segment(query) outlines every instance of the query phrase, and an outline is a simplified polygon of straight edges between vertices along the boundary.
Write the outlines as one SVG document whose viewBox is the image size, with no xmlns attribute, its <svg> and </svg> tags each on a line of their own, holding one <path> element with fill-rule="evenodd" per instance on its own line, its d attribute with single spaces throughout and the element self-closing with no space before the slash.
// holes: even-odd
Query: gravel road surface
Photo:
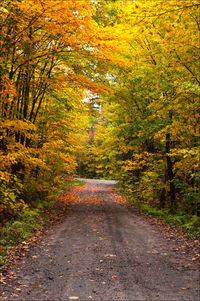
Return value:
<svg viewBox="0 0 200 301">
<path fill-rule="evenodd" d="M 1 284 L 1 300 L 43 300 L 55 301 L 62 300 L 100 300 L 104 301 L 119 300 L 129 301 L 140 300 L 170 300 L 186 300 L 199 301 L 199 274 L 197 262 L 194 258 L 193 250 L 182 248 L 181 242 L 177 242 L 176 237 L 167 237 L 159 227 L 152 223 L 135 209 L 123 204 L 123 200 L 113 189 L 114 181 L 85 180 L 86 185 L 78 189 L 70 210 L 64 222 L 55 226 L 43 239 L 39 245 L 27 252 L 25 259 L 17 264 L 12 271 L 14 277 L 5 284 Z"/>
</svg>

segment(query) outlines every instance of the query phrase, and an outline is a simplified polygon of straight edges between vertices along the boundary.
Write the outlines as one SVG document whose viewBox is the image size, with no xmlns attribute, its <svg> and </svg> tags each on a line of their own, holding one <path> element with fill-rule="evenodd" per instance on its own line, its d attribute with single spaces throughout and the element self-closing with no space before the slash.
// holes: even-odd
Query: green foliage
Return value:
<svg viewBox="0 0 200 301">
<path fill-rule="evenodd" d="M 74 181 L 73 179 L 72 186 L 84 186 L 85 184 L 85 182 L 80 180 L 75 179 Z"/>
<path fill-rule="evenodd" d="M 187 221 L 188 222 L 183 225 L 183 229 L 187 230 L 188 231 L 193 233 L 194 232 L 198 233 L 199 237 L 200 235 L 200 217 L 199 217 L 195 215 L 193 216 L 192 216 L 191 220 Z"/>
<path fill-rule="evenodd" d="M 114 87 L 113 95 L 101 97 L 101 114 L 95 126 L 94 138 L 90 147 L 89 158 L 86 162 L 86 170 L 90 171 L 89 175 L 112 176 L 118 179 L 125 189 L 142 203 L 144 202 L 159 210 L 174 212 L 182 211 L 183 215 L 191 216 L 200 214 L 199 190 L 199 154 L 200 150 L 199 137 L 199 61 L 199 42 L 197 38 L 199 31 L 198 21 L 199 7 L 195 5 L 187 6 L 187 0 L 181 1 L 180 5 L 175 1 L 159 1 L 155 7 L 155 1 L 143 1 L 138 0 L 137 5 L 131 1 L 126 3 L 116 2 L 113 8 L 119 9 L 116 15 L 119 19 L 118 24 L 125 27 L 128 34 L 130 48 L 126 48 L 124 52 L 129 59 L 129 67 L 121 65 L 112 72 L 111 81 Z M 99 21 L 108 26 L 107 20 L 102 17 L 99 11 Z M 181 225 L 181 218 L 178 217 L 176 222 Z M 108 9 L 106 5 L 101 4 L 104 10 Z M 192 40 L 193 44 L 186 42 Z M 112 20 L 111 16 L 107 19 Z"/>
<path fill-rule="evenodd" d="M 23 186 L 18 178 L 14 175 L 12 175 L 7 172 L 0 172 L 1 177 L 0 180 L 0 214 L 1 218 L 8 216 L 17 216 L 19 213 L 27 208 L 27 206 L 24 202 L 20 197 L 20 193 L 23 187 Z"/>
<path fill-rule="evenodd" d="M 32 232 L 40 227 L 42 223 L 42 221 L 40 218 L 41 213 L 38 209 L 34 209 L 30 210 L 31 209 L 27 209 L 22 213 L 20 213 L 16 221 L 13 219 L 5 223 L 5 225 L 1 230 L 1 243 L 4 244 L 13 245 L 18 243 L 29 238 L 30 237 Z"/>
<path fill-rule="evenodd" d="M 184 210 L 188 212 L 189 213 L 193 214 L 196 212 L 198 212 L 200 203 L 199 198 L 199 193 L 198 189 L 199 183 L 199 173 L 195 174 L 195 179 L 193 179 L 192 183 L 188 183 L 179 178 L 178 179 L 174 179 L 173 182 L 178 192 L 179 201 L 178 206 L 180 210 Z"/>
<path fill-rule="evenodd" d="M 133 201 L 133 204 L 137 206 L 143 210 L 145 212 L 151 215 L 162 219 L 167 223 L 168 223 L 185 231 L 190 234 L 194 237 L 200 238 L 200 217 L 199 217 L 195 215 L 190 215 L 186 214 L 182 211 L 178 211 L 174 214 L 173 215 L 169 213 L 169 210 L 160 210 L 147 204 L 135 201 Z M 130 200 L 133 200 L 132 196 L 131 198 L 130 196 Z"/>
<path fill-rule="evenodd" d="M 4 267 L 3 266 L 6 264 L 7 256 L 8 249 L 22 242 L 26 242 L 32 235 L 33 232 L 37 230 L 44 224 L 45 220 L 45 219 L 42 215 L 41 208 L 37 209 L 29 209 L 27 206 L 18 216 L 17 218 L 7 221 L 1 229 L 0 227 L 0 266 Z"/>
<path fill-rule="evenodd" d="M 165 212 L 156 208 L 150 206 L 146 204 L 141 204 L 140 208 L 143 209 L 143 210 L 151 215 L 159 217 L 163 217 L 167 214 Z"/>
</svg>

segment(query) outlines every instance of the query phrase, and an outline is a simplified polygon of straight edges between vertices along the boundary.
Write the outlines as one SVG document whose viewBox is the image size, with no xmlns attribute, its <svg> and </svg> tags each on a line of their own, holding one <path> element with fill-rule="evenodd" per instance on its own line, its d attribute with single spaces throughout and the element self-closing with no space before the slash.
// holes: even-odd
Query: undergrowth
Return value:
<svg viewBox="0 0 200 301">
<path fill-rule="evenodd" d="M 41 202 L 39 208 L 27 208 L 16 217 L 11 219 L 6 222 L 0 230 L 0 268 L 4 268 L 8 263 L 7 261 L 10 248 L 18 245 L 29 240 L 33 233 L 38 230 L 43 226 L 47 219 L 46 215 L 44 213 L 47 208 L 46 201 L 43 205 L 43 209 Z"/>
<path fill-rule="evenodd" d="M 153 216 L 155 216 L 159 218 L 162 218 L 166 223 L 174 225 L 176 227 L 180 228 L 185 231 L 189 233 L 192 237 L 196 238 L 200 238 L 200 217 L 199 217 L 195 215 L 190 216 L 182 212 L 178 212 L 178 210 L 174 215 L 170 214 L 168 210 L 160 210 L 151 206 L 147 204 L 142 204 L 138 206 L 144 211 Z M 134 201 L 133 204 L 135 204 Z"/>
<path fill-rule="evenodd" d="M 150 215 L 161 219 L 171 226 L 174 227 L 178 228 L 182 230 L 188 234 L 191 237 L 195 239 L 200 239 L 200 218 L 196 215 L 190 215 L 180 210 L 178 210 L 172 214 L 171 215 L 170 209 L 160 209 L 153 207 L 149 204 L 143 200 L 138 200 L 138 197 L 133 195 L 129 193 L 119 185 L 117 185 L 117 187 L 120 191 L 123 195 L 124 194 L 130 203 L 139 208 L 146 213 Z"/>
<path fill-rule="evenodd" d="M 43 200 L 39 199 L 35 199 L 31 207 L 26 206 L 25 209 L 20 212 L 17 216 L 13 217 L 5 222 L 1 228 L 0 226 L 0 270 L 4 268 L 8 265 L 8 259 L 9 249 L 19 245 L 23 242 L 27 242 L 35 232 L 42 228 L 48 219 L 50 214 L 56 213 L 54 206 L 57 197 L 67 190 L 71 190 L 75 186 L 80 186 L 84 185 L 84 182 L 78 180 L 74 180 L 66 184 L 59 188 L 59 189 L 55 195 L 51 195 L 49 199 Z"/>
</svg>

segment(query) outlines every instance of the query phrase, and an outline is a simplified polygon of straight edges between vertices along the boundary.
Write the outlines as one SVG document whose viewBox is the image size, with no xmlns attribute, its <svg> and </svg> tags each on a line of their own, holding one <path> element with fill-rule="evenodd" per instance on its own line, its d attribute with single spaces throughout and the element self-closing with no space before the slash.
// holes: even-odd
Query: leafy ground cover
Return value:
<svg viewBox="0 0 200 301">
<path fill-rule="evenodd" d="M 65 214 L 68 209 L 68 206 L 62 202 L 61 204 L 56 198 L 55 202 L 55 194 L 54 197 L 49 200 L 44 200 L 39 202 L 37 208 L 31 207 L 33 208 L 28 207 L 16 217 L 9 220 L 0 228 L 0 269 L 3 269 L 11 263 L 13 263 L 20 256 L 20 250 L 28 250 L 30 245 L 38 240 L 41 235 L 44 232 L 54 224 L 62 220 Z M 83 181 L 77 180 L 73 180 L 70 184 L 69 182 L 64 186 L 66 191 L 70 191 L 74 187 L 85 185 Z M 59 197 L 58 192 L 56 197 Z M 60 192 L 64 190 L 59 190 Z"/>
<path fill-rule="evenodd" d="M 174 227 L 182 230 L 190 236 L 195 239 L 200 237 L 200 218 L 196 215 L 189 215 L 183 212 L 177 210 L 172 214 L 169 209 L 162 210 L 154 207 L 144 200 L 138 200 L 136 196 L 125 189 L 119 184 L 118 186 L 118 190 L 123 194 L 124 194 L 131 204 L 141 209 L 144 213 L 162 220 L 163 221 L 171 227 Z"/>
</svg>

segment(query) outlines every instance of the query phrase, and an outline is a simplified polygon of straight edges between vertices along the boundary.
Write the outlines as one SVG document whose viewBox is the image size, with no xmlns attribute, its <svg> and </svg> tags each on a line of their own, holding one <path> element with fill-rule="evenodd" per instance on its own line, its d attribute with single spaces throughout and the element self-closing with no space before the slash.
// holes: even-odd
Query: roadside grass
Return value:
<svg viewBox="0 0 200 301">
<path fill-rule="evenodd" d="M 84 186 L 85 184 L 85 182 L 80 180 L 74 179 L 72 183 L 73 186 Z"/>
<path fill-rule="evenodd" d="M 137 196 L 133 196 L 135 195 L 129 193 L 119 185 L 115 187 L 123 194 L 124 194 L 128 201 L 135 206 L 139 208 L 145 213 L 162 220 L 171 227 L 177 228 L 183 230 L 189 236 L 194 239 L 200 239 L 200 218 L 196 215 L 189 215 L 184 212 L 180 210 L 178 210 L 173 214 L 170 213 L 170 210 L 166 209 L 160 209 L 153 207 L 143 200 L 138 200 Z"/>
<path fill-rule="evenodd" d="M 166 223 L 171 225 L 172 226 L 179 228 L 184 231 L 188 233 L 190 237 L 195 238 L 200 238 L 200 217 L 199 217 L 195 215 L 190 216 L 182 212 L 178 212 L 178 210 L 174 215 L 170 214 L 168 210 L 162 210 L 155 208 L 154 208 L 147 204 L 140 204 L 139 207 L 145 212 L 153 216 L 163 219 Z M 134 201 L 133 204 L 135 204 Z"/>
<path fill-rule="evenodd" d="M 34 233 L 39 232 L 43 228 L 45 224 L 53 215 L 57 215 L 57 209 L 59 215 L 60 208 L 56 209 L 55 205 L 57 197 L 58 197 L 65 191 L 69 191 L 73 189 L 73 187 L 81 186 L 85 184 L 83 181 L 77 180 L 72 180 L 71 182 L 64 185 L 60 188 L 56 194 L 52 195 L 48 199 L 44 200 L 37 199 L 34 203 L 32 208 L 28 207 L 17 215 L 4 223 L 2 227 L 0 227 L 0 270 L 4 269 L 5 267 L 9 265 L 9 255 L 11 250 L 17 246 L 21 245 L 22 243 L 26 244 L 30 240 Z"/>
</svg>

